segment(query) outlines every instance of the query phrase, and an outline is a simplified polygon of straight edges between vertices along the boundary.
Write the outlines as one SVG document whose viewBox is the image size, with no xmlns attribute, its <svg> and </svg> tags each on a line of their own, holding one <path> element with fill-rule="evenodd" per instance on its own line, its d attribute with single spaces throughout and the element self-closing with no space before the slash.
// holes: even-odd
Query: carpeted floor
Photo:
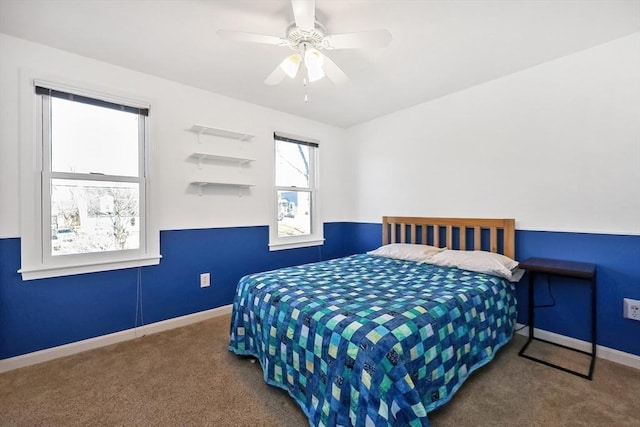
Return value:
<svg viewBox="0 0 640 427">
<path fill-rule="evenodd" d="M 306 417 L 285 391 L 265 385 L 259 365 L 227 351 L 229 315 L 199 323 L 1 374 L 0 379 L 0 426 L 92 426 L 97 425 L 148 426 L 307 426 Z M 516 356 L 525 338 L 517 336 L 498 353 L 494 361 L 472 375 L 450 402 L 428 416 L 434 426 L 640 426 L 640 370 L 598 359 L 592 382 Z M 555 358 L 555 347 L 531 349 Z M 566 356 L 575 367 L 586 366 L 586 361 Z"/>
</svg>

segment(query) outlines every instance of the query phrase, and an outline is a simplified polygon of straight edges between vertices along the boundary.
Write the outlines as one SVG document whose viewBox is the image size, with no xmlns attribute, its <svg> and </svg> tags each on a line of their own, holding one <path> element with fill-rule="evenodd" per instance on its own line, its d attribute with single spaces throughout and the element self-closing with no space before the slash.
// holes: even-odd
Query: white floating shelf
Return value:
<svg viewBox="0 0 640 427">
<path fill-rule="evenodd" d="M 242 141 L 247 141 L 251 140 L 255 136 L 250 134 L 222 129 L 201 125 L 195 124 L 188 130 L 195 133 L 199 135 L 203 134 L 235 139 Z"/>
<path fill-rule="evenodd" d="M 246 188 L 251 187 L 256 185 L 252 183 L 229 182 L 221 181 L 195 181 L 190 183 L 191 184 L 201 186 L 201 187 L 210 185 L 215 186 L 223 186 L 240 187 L 244 187 Z"/>
<path fill-rule="evenodd" d="M 255 159 L 249 158 L 230 156 L 213 154 L 196 152 L 190 156 L 197 158 L 201 162 L 204 160 L 209 160 L 222 161 L 234 163 L 245 164 L 250 162 L 255 161 Z"/>
<path fill-rule="evenodd" d="M 192 185 L 195 185 L 199 187 L 199 195 L 202 196 L 203 194 L 203 188 L 207 186 L 233 187 L 237 187 L 239 192 L 238 194 L 241 198 L 242 194 L 242 189 L 248 189 L 256 184 L 248 183 L 233 182 L 223 181 L 194 181 L 189 183 Z"/>
</svg>

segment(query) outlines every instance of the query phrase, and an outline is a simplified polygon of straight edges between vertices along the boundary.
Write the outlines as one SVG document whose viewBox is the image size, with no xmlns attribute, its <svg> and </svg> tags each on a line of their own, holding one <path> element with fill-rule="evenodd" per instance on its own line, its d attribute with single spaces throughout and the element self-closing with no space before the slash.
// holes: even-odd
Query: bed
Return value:
<svg viewBox="0 0 640 427">
<path fill-rule="evenodd" d="M 471 373 L 492 360 L 497 350 L 511 340 L 516 320 L 514 285 L 504 277 L 452 266 L 448 262 L 434 261 L 445 255 L 478 255 L 504 258 L 514 263 L 514 220 L 399 217 L 383 217 L 381 248 L 373 252 L 245 276 L 238 283 L 231 320 L 229 349 L 236 354 L 255 357 L 261 363 L 266 383 L 285 389 L 302 409 L 312 426 L 389 426 L 429 426 L 428 413 L 448 402 Z M 425 259 L 388 256 L 384 250 L 411 249 L 412 253 L 425 254 Z"/>
</svg>

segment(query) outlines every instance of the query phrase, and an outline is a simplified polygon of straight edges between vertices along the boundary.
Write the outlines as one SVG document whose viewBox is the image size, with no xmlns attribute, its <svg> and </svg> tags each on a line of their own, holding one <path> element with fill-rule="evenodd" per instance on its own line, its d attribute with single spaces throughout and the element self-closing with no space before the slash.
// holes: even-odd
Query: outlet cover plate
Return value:
<svg viewBox="0 0 640 427">
<path fill-rule="evenodd" d="M 200 287 L 202 288 L 211 286 L 210 285 L 210 273 L 203 273 L 201 274 L 200 275 Z"/>
<path fill-rule="evenodd" d="M 624 304 L 623 312 L 624 318 L 640 321 L 640 300 L 635 300 L 627 298 L 624 298 Z"/>
</svg>

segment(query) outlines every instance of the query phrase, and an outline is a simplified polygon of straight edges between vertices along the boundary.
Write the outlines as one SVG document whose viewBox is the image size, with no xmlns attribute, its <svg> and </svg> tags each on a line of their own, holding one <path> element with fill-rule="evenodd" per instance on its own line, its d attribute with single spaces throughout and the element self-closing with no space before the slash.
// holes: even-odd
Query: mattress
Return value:
<svg viewBox="0 0 640 427">
<path fill-rule="evenodd" d="M 516 320 L 516 303 L 513 285 L 503 279 L 482 273 L 361 254 L 338 259 L 249 275 L 242 278 L 237 287 L 231 320 L 229 349 L 236 354 L 252 356 L 260 361 L 266 383 L 285 389 L 300 406 L 313 426 L 353 425 L 382 426 L 392 425 L 429 426 L 427 413 L 448 402 L 472 372 L 492 360 L 496 351 L 511 339 Z"/>
</svg>

